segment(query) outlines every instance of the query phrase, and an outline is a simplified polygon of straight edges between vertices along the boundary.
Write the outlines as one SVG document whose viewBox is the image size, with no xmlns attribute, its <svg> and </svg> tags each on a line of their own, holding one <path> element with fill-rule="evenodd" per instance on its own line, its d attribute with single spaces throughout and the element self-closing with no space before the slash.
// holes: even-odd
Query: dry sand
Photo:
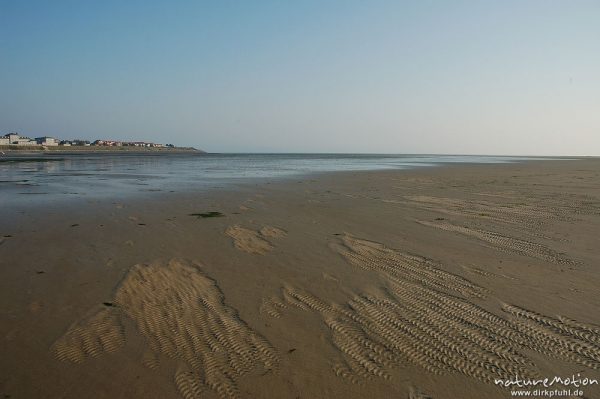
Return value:
<svg viewBox="0 0 600 399">
<path fill-rule="evenodd" d="M 531 378 L 578 375 L 600 379 L 600 159 L 586 159 L 499 165 L 457 165 L 421 170 L 324 174 L 317 177 L 244 185 L 228 191 L 193 194 L 170 193 L 142 201 L 124 200 L 112 203 L 90 201 L 67 207 L 60 205 L 1 214 L 0 234 L 0 398 L 508 398 L 511 390 L 494 386 L 494 379 Z M 598 385 L 582 388 L 587 398 L 600 397 Z M 189 216 L 220 211 L 225 217 Z"/>
</svg>

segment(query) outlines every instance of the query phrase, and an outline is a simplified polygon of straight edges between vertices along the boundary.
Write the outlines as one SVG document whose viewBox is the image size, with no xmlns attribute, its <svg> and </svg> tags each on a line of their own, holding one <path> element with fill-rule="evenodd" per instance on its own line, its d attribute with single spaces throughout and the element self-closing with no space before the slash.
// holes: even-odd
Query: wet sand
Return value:
<svg viewBox="0 0 600 399">
<path fill-rule="evenodd" d="M 57 204 L 0 214 L 0 398 L 507 398 L 511 391 L 494 386 L 494 379 L 577 376 L 600 379 L 600 159 L 585 159 L 488 165 L 453 165 L 417 170 L 331 173 L 195 194 L 165 193 L 148 200 L 83 201 L 76 205 Z M 599 385 L 581 388 L 587 398 L 600 397 Z"/>
</svg>

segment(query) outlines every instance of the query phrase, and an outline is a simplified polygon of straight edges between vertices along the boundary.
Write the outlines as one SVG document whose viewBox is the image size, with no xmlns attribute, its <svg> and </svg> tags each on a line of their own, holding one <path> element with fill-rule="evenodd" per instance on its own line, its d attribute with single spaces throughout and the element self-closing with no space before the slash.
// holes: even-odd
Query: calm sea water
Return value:
<svg viewBox="0 0 600 399">
<path fill-rule="evenodd" d="M 74 155 L 53 154 L 31 157 L 0 155 L 0 204 L 5 205 L 57 201 L 75 198 L 120 198 L 132 195 L 149 195 L 154 192 L 201 190 L 220 188 L 252 179 L 276 179 L 323 172 L 413 168 L 418 167 L 429 167 L 445 163 L 497 163 L 516 162 L 529 159 L 522 157 L 412 155 L 314 154 L 124 154 L 96 154 Z"/>
</svg>

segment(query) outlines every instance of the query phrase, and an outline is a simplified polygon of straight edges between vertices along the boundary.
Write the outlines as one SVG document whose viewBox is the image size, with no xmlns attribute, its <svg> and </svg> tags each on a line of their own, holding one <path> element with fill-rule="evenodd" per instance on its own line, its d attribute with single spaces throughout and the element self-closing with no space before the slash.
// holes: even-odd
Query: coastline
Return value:
<svg viewBox="0 0 600 399">
<path fill-rule="evenodd" d="M 35 155 L 59 153 L 66 155 L 85 153 L 102 154 L 129 153 L 196 153 L 201 154 L 206 152 L 192 147 L 177 147 L 173 148 L 161 147 L 134 147 L 122 146 L 118 147 L 100 146 L 28 146 L 0 145 L 0 152 L 4 152 L 8 154 L 37 154 Z"/>
<path fill-rule="evenodd" d="M 155 282 L 157 293 L 182 288 L 179 273 L 194 276 L 205 289 L 196 292 L 221 311 L 208 315 L 232 324 L 243 341 L 233 341 L 233 347 L 256 349 L 250 342 L 261 337 L 278 366 L 271 368 L 269 356 L 260 364 L 252 364 L 228 383 L 243 397 L 405 397 L 411 392 L 423 392 L 433 397 L 508 398 L 508 392 L 480 379 L 480 367 L 467 361 L 463 367 L 451 362 L 440 376 L 405 357 L 374 364 L 385 374 L 372 376 L 353 361 L 365 354 L 335 331 L 360 331 L 362 340 L 383 346 L 393 320 L 373 323 L 374 332 L 334 309 L 384 311 L 362 301 L 372 297 L 388 300 L 395 306 L 419 306 L 394 292 L 398 284 L 415 289 L 423 301 L 431 291 L 448 301 L 476 307 L 506 324 L 492 325 L 497 330 L 523 320 L 506 305 L 516 306 L 551 320 L 558 314 L 588 325 L 600 325 L 600 300 L 595 295 L 600 278 L 597 270 L 600 205 L 599 159 L 572 161 L 529 161 L 515 164 L 453 165 L 417 169 L 328 173 L 241 184 L 221 191 L 168 193 L 144 200 L 91 201 L 79 208 L 28 209 L 3 221 L 0 246 L 0 337 L 3 356 L 0 363 L 2 393 L 18 397 L 51 397 L 63 392 L 75 399 L 95 391 L 96 396 L 181 398 L 181 368 L 193 368 L 185 352 L 173 357 L 151 338 L 169 341 L 174 333 L 160 328 L 148 336 L 140 333 L 139 318 L 141 310 L 122 288 L 155 298 L 136 284 L 135 265 L 144 264 L 151 282 L 154 269 L 169 277 L 166 287 Z M 526 363 L 497 358 L 499 369 L 533 363 L 540 373 L 584 373 L 597 377 L 591 369 L 537 348 L 533 340 L 528 347 L 506 346 L 509 353 L 517 352 Z M 118 339 L 90 354 L 74 340 L 60 340 L 75 327 L 85 330 L 86 320 L 107 309 L 115 315 Z M 482 349 L 462 341 L 450 327 L 434 338 L 423 334 L 419 341 L 435 354 L 444 339 L 468 352 Z M 376 266 L 385 265 L 387 255 L 432 271 L 425 279 L 413 274 L 410 267 L 393 274 Z M 434 320 L 449 325 L 462 315 L 447 311 L 430 313 Z M 459 327 L 472 334 L 486 334 L 483 319 Z M 575 342 L 573 337 L 558 334 L 559 344 Z M 81 362 L 71 362 L 66 353 L 81 355 Z M 211 212 L 221 212 L 224 217 L 202 217 Z M 593 397 L 598 388 L 590 387 L 585 396 Z M 206 397 L 218 397 L 210 388 L 205 388 Z M 347 313 L 358 319 L 371 313 Z M 368 263 L 359 261 L 366 253 L 371 257 Z M 335 320 L 342 330 L 330 327 Z"/>
</svg>

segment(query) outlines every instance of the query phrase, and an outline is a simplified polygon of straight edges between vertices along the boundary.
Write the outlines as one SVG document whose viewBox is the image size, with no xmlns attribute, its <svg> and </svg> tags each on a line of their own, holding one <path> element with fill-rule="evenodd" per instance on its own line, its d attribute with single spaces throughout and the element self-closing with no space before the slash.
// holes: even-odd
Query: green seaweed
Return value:
<svg viewBox="0 0 600 399">
<path fill-rule="evenodd" d="M 206 218 L 221 217 L 226 216 L 222 213 L 217 211 L 210 211 L 212 212 L 196 213 L 189 214 L 189 216 L 196 216 L 198 219 L 202 218 Z"/>
</svg>

